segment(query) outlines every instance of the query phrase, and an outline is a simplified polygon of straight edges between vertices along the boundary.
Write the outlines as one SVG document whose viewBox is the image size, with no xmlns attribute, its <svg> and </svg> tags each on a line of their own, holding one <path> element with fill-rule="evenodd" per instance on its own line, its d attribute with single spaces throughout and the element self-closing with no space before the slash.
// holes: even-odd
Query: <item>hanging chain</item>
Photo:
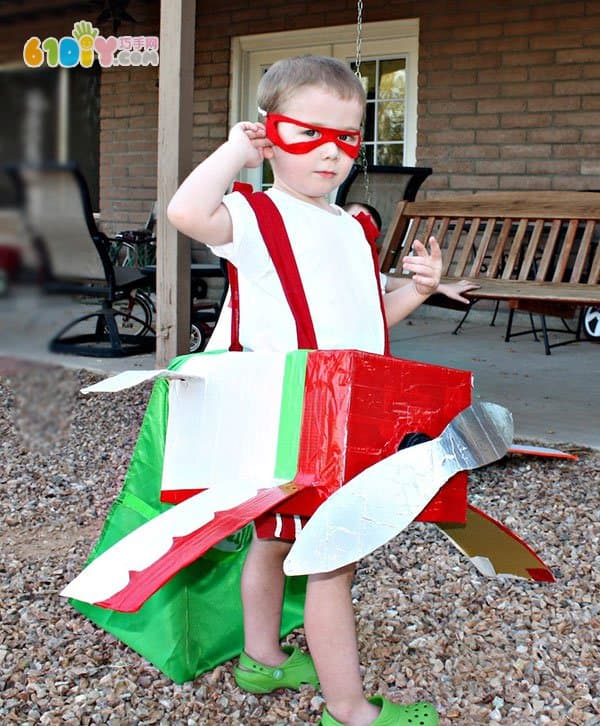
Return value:
<svg viewBox="0 0 600 726">
<path fill-rule="evenodd" d="M 356 35 L 355 58 L 355 73 L 360 79 L 361 52 L 362 46 L 362 34 L 363 12 L 363 0 L 357 0 L 357 14 Z"/>
<path fill-rule="evenodd" d="M 356 44 L 355 49 L 355 75 L 362 81 L 360 71 L 361 61 L 362 39 L 363 13 L 364 5 L 363 0 L 357 0 Z M 367 204 L 371 204 L 371 195 L 369 185 L 369 178 L 367 168 L 367 160 L 365 147 L 363 142 L 360 149 L 359 162 L 362 168 L 364 186 L 365 200 Z"/>
</svg>

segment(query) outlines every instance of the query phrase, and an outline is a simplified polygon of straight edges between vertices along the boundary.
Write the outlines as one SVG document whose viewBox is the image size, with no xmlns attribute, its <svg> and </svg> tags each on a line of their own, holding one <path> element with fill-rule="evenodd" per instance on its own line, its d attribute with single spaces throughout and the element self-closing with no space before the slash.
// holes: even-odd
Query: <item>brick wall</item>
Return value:
<svg viewBox="0 0 600 726">
<path fill-rule="evenodd" d="M 110 232 L 143 226 L 149 214 L 156 196 L 157 150 L 158 68 L 132 68 L 125 69 L 110 69 L 103 73 L 101 87 L 100 142 L 100 207 L 104 228 Z"/>
<path fill-rule="evenodd" d="M 146 222 L 157 194 L 156 188 L 158 125 L 158 67 L 141 67 L 111 68 L 103 71 L 101 83 L 100 129 L 100 206 L 103 228 L 110 234 L 125 229 L 140 227 Z M 130 3 L 127 10 L 137 21 L 135 25 L 124 23 L 118 30 L 118 35 L 159 35 L 160 21 L 159 3 L 138 0 Z M 103 28 L 103 34 L 108 35 L 110 26 Z"/>
<path fill-rule="evenodd" d="M 421 24 L 420 51 L 418 161 L 436 170 L 426 187 L 439 193 L 449 190 L 600 189 L 600 2 L 524 2 L 483 3 L 467 2 L 454 3 L 461 11 L 434 12 Z"/>
<path fill-rule="evenodd" d="M 479 0 L 443 1 L 365 0 L 365 23 L 395 18 L 420 17 L 419 109 L 417 163 L 435 169 L 424 188 L 428 195 L 480 189 L 600 189 L 600 3 L 595 0 L 499 0 L 483 3 Z M 327 3 L 273 0 L 220 0 L 217 4 L 197 3 L 193 160 L 196 164 L 227 137 L 230 36 L 355 22 L 356 10 L 353 0 L 331 0 Z M 157 69 L 150 67 L 104 70 L 101 85 L 101 214 L 108 231 L 143 224 L 156 195 Z M 159 34 L 159 3 L 134 0 L 127 9 L 138 22 L 133 26 L 122 25 L 119 34 Z M 19 61 L 23 40 L 31 34 L 31 20 L 0 26 L 0 62 Z M 51 11 L 43 21 L 45 34 L 64 35 L 75 13 L 91 20 L 88 3 L 69 3 L 76 11 Z M 46 8 L 66 5 L 56 1 L 44 3 Z"/>
</svg>

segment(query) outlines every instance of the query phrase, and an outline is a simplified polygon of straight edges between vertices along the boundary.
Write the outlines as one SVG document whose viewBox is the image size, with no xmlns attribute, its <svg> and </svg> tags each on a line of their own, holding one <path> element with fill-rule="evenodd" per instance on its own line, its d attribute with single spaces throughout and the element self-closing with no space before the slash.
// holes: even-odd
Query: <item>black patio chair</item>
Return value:
<svg viewBox="0 0 600 726">
<path fill-rule="evenodd" d="M 150 352 L 155 348 L 155 338 L 151 328 L 151 312 L 134 303 L 135 289 L 149 284 L 148 277 L 137 268 L 114 266 L 110 256 L 110 239 L 96 226 L 86 180 L 75 164 L 46 164 L 38 166 L 8 166 L 7 171 L 15 183 L 26 227 L 40 258 L 41 284 L 45 292 L 72 295 L 83 298 L 93 298 L 99 307 L 92 312 L 81 315 L 60 330 L 50 341 L 50 351 L 97 357 L 119 357 Z"/>
</svg>

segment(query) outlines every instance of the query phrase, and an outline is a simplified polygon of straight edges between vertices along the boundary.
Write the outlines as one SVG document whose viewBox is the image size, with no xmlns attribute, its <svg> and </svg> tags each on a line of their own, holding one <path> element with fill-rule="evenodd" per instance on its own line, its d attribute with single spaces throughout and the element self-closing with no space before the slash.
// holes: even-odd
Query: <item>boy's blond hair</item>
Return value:
<svg viewBox="0 0 600 726">
<path fill-rule="evenodd" d="M 262 77 L 258 87 L 257 98 L 260 113 L 277 113 L 294 92 L 303 87 L 314 86 L 328 89 L 344 100 L 355 98 L 364 106 L 366 103 L 365 92 L 360 80 L 346 63 L 335 58 L 326 56 L 307 55 L 282 59 L 273 64 Z"/>
</svg>

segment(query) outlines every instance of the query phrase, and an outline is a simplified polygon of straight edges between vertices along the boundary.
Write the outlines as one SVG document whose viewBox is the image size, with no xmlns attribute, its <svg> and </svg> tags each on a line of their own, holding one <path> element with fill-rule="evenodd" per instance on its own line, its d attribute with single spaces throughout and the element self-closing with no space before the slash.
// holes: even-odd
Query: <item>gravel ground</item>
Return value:
<svg viewBox="0 0 600 726">
<path fill-rule="evenodd" d="M 514 528 L 535 548 L 556 574 L 557 584 L 531 584 L 513 580 L 484 579 L 433 526 L 415 523 L 396 540 L 359 563 L 354 592 L 366 689 L 399 700 L 429 699 L 439 707 L 442 724 L 600 724 L 599 589 L 600 577 L 598 506 L 600 451 L 580 450 L 577 462 L 511 457 L 471 475 L 470 501 Z M 150 391 L 147 386 L 113 395 L 83 397 L 77 391 L 98 378 L 87 372 L 14 364 L 5 359 L 0 367 L 0 437 L 3 496 L 0 502 L 1 583 L 0 664 L 0 721 L 9 724 L 148 724 L 205 725 L 311 724 L 317 722 L 323 701 L 312 689 L 255 697 L 237 689 L 229 662 L 191 683 L 176 685 L 111 636 L 98 629 L 57 596 L 60 588 L 77 574 L 99 534 L 106 512 L 120 489 Z M 300 630 L 289 641 L 304 644 Z"/>
</svg>

